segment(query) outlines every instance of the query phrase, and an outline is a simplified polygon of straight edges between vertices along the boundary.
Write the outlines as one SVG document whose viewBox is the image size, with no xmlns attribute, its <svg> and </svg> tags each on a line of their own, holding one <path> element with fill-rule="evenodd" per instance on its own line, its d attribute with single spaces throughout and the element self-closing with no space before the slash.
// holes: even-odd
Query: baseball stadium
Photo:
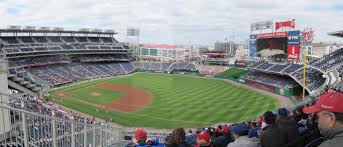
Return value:
<svg viewBox="0 0 343 147">
<path fill-rule="evenodd" d="M 251 32 L 246 38 L 249 43 L 249 54 L 244 58 L 236 58 L 230 46 L 230 52 L 220 51 L 205 51 L 200 53 L 185 45 L 151 44 L 135 44 L 118 41 L 116 30 L 82 28 L 73 30 L 60 27 L 18 26 L 13 25 L 0 29 L 0 110 L 0 146 L 31 147 L 118 147 L 125 146 L 168 147 L 173 144 L 186 144 L 181 147 L 192 146 L 224 147 L 235 144 L 245 137 L 252 146 L 303 146 L 307 144 L 322 143 L 326 135 L 321 133 L 317 125 L 327 115 L 337 121 L 333 126 L 339 125 L 342 114 L 343 70 L 343 46 L 330 46 L 330 51 L 320 56 L 314 56 L 313 30 L 301 30 L 295 27 L 294 20 L 258 22 L 251 24 Z M 343 31 L 329 32 L 328 35 L 342 38 Z M 316 107 L 315 115 L 307 113 L 307 108 Z M 273 29 L 268 32 L 261 32 L 262 28 Z M 181 130 L 181 137 L 175 139 L 175 135 Z M 325 114 L 319 114 L 323 110 L 329 111 Z"/>
</svg>

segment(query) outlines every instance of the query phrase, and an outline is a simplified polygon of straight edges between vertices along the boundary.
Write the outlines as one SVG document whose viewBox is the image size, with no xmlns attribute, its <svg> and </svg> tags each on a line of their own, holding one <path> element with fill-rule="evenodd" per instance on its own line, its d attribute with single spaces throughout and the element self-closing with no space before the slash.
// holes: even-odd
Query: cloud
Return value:
<svg viewBox="0 0 343 147">
<path fill-rule="evenodd" d="M 311 27 L 315 30 L 316 36 L 315 41 L 342 41 L 342 39 L 328 36 L 326 32 L 342 30 L 343 14 L 343 4 L 338 0 L 301 0 L 297 1 L 277 0 L 246 0 L 242 1 L 230 0 L 218 0 L 214 1 L 208 0 L 143 0 L 118 0 L 114 1 L 104 0 L 38 0 L 0 0 L 0 15 L 2 19 L 0 26 L 5 27 L 9 25 L 60 26 L 73 29 L 84 28 L 96 28 L 113 29 L 119 32 L 118 40 L 122 41 L 126 41 L 126 27 L 136 27 L 141 29 L 140 42 L 148 42 L 178 44 L 203 44 L 212 45 L 215 41 L 233 38 L 238 42 L 247 39 L 250 32 L 250 24 L 257 21 L 270 20 L 286 20 L 296 18 L 297 28 L 302 29 L 307 26 Z"/>
</svg>

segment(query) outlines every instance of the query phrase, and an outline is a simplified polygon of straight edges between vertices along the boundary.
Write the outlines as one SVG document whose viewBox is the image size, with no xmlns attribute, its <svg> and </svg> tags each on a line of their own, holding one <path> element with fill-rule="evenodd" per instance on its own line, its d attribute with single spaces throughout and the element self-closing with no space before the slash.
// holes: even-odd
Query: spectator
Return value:
<svg viewBox="0 0 343 147">
<path fill-rule="evenodd" d="M 212 147 L 214 146 L 210 144 L 211 135 L 210 137 L 209 133 L 205 132 L 201 133 L 200 133 L 196 135 L 197 139 L 196 142 L 198 143 L 193 146 L 195 147 Z"/>
<path fill-rule="evenodd" d="M 258 134 L 257 129 L 258 131 L 257 126 L 257 122 L 252 122 L 251 124 L 251 128 L 249 130 L 248 137 L 251 138 L 255 137 L 258 138 Z"/>
<path fill-rule="evenodd" d="M 261 146 L 264 147 L 279 147 L 284 146 L 288 143 L 287 140 L 287 133 L 279 127 L 275 122 L 276 116 L 270 111 L 268 111 L 264 113 L 263 117 L 264 121 L 267 125 L 263 130 L 261 135 L 260 138 Z"/>
<path fill-rule="evenodd" d="M 213 141 L 214 146 L 217 147 L 226 147 L 227 145 L 228 144 L 233 141 L 232 137 L 231 136 L 230 130 L 228 126 L 224 126 L 222 130 L 222 133 L 223 135 L 215 137 Z"/>
<path fill-rule="evenodd" d="M 148 145 L 146 145 L 147 137 L 147 132 L 146 134 L 145 130 L 141 129 L 137 129 L 134 133 L 134 137 L 132 142 L 128 143 L 125 147 L 132 147 L 141 146 L 143 147 Z"/>
<path fill-rule="evenodd" d="M 320 131 L 324 138 L 324 142 L 319 145 L 319 147 L 342 147 L 343 145 L 343 94 L 338 92 L 328 92 L 320 97 L 318 101 L 312 106 L 304 108 L 303 110 L 306 114 L 310 114 L 315 113 L 318 118 L 317 117 L 318 123 L 318 127 Z"/>
<path fill-rule="evenodd" d="M 174 129 L 171 136 L 170 144 L 166 146 L 169 147 L 191 147 L 191 145 L 187 143 L 186 144 L 185 138 L 186 140 L 185 136 L 185 132 L 183 128 L 176 128 L 178 129 Z"/>
<path fill-rule="evenodd" d="M 194 133 L 187 135 L 186 138 L 186 142 L 191 145 L 194 146 L 196 143 L 196 137 L 197 139 L 196 134 L 192 134 Z"/>
<path fill-rule="evenodd" d="M 248 135 L 248 126 L 244 123 L 240 123 L 242 124 L 238 124 L 232 128 L 233 135 L 235 140 L 234 142 L 228 144 L 227 147 L 257 147 L 258 145 L 258 141 L 254 139 L 250 139 L 247 135 Z"/>
<path fill-rule="evenodd" d="M 277 112 L 277 117 L 276 121 L 277 125 L 287 133 L 288 141 L 287 139 L 288 145 L 286 146 L 303 146 L 301 141 L 296 139 L 300 138 L 299 137 L 298 130 L 298 125 L 296 121 L 289 118 L 288 115 L 289 114 L 287 109 L 283 108 L 279 108 Z"/>
</svg>

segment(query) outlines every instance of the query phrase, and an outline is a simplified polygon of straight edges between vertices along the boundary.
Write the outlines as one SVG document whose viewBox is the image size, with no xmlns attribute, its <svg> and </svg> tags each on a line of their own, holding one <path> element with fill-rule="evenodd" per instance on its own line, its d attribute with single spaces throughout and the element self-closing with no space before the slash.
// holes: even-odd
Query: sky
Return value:
<svg viewBox="0 0 343 147">
<path fill-rule="evenodd" d="M 227 38 L 236 42 L 241 42 L 249 38 L 250 33 L 250 24 L 255 22 L 269 20 L 282 21 L 295 19 L 297 29 L 302 30 L 306 27 L 310 27 L 314 30 L 315 34 L 314 42 L 343 42 L 343 39 L 327 35 L 328 32 L 343 30 L 343 0 L 298 0 L 294 1 L 284 0 L 0 0 L 0 27 L 5 28 L 9 25 L 63 27 L 69 30 L 76 30 L 80 28 L 89 28 L 112 29 L 119 33 L 116 37 L 119 41 L 123 42 L 127 41 L 126 30 L 129 27 L 140 28 L 140 43 L 180 44 L 195 45 L 213 45 L 215 41 L 221 41 Z"/>
</svg>

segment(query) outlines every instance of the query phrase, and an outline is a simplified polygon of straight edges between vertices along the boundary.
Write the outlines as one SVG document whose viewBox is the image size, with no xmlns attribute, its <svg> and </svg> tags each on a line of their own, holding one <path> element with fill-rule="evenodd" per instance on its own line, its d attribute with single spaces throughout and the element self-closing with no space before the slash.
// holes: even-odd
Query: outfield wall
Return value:
<svg viewBox="0 0 343 147">
<path fill-rule="evenodd" d="M 284 96 L 288 97 L 297 96 L 301 94 L 301 86 L 293 88 L 282 88 L 266 84 L 257 82 L 255 81 L 249 80 L 245 80 L 244 84 L 260 89 L 265 91 L 273 93 Z"/>
</svg>

